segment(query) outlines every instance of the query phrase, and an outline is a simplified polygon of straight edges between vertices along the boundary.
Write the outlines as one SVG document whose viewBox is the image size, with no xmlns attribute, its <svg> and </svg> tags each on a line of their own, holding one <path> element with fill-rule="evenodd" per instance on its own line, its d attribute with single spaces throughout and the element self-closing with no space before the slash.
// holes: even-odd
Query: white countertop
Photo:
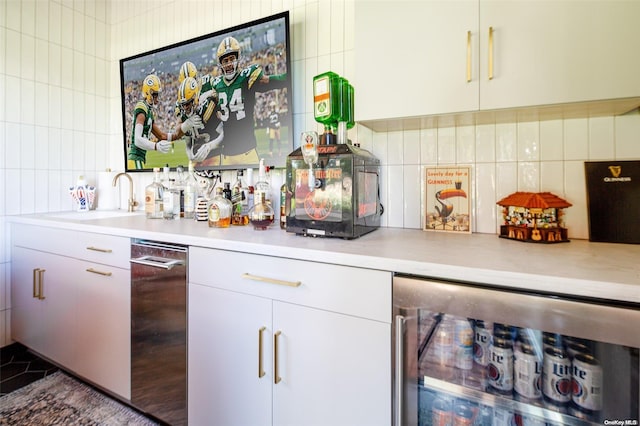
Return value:
<svg viewBox="0 0 640 426">
<path fill-rule="evenodd" d="M 142 214 L 129 215 L 124 213 L 117 217 L 100 217 L 110 215 L 99 211 L 84 213 L 71 212 L 14 216 L 7 216 L 9 222 L 47 226 L 128 237 L 148 239 L 198 246 L 381 270 L 447 280 L 471 282 L 496 286 L 629 302 L 640 304 L 640 245 L 599 243 L 577 240 L 566 243 L 550 244 L 527 243 L 504 239 L 488 234 L 456 234 L 392 228 L 382 228 L 354 240 L 302 237 L 283 231 L 276 224 L 266 231 L 256 231 L 250 226 L 223 229 L 209 228 L 206 222 L 196 222 L 192 220 L 149 220 Z"/>
</svg>

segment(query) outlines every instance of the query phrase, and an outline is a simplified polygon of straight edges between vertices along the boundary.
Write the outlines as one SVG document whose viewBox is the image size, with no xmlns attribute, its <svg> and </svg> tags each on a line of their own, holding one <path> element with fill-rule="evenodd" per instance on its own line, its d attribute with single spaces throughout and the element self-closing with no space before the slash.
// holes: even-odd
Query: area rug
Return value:
<svg viewBox="0 0 640 426">
<path fill-rule="evenodd" d="M 66 425 L 100 426 L 111 425 L 115 426 L 126 425 L 158 425 L 134 410 L 110 398 L 87 385 L 80 382 L 61 371 L 60 371 L 30 384 L 0 398 L 0 425 L 34 425 Z"/>
</svg>

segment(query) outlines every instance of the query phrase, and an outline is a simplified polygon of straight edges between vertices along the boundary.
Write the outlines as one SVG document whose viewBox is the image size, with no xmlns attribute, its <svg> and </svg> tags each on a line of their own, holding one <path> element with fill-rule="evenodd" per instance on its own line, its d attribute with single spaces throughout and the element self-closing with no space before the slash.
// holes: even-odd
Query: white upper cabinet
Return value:
<svg viewBox="0 0 640 426">
<path fill-rule="evenodd" d="M 480 2 L 480 56 L 481 60 L 480 109 L 492 109 L 557 104 L 634 97 L 640 96 L 640 82 L 637 71 L 640 64 L 640 1 L 566 1 L 506 1 L 488 0 Z M 491 49 L 493 54 L 493 78 L 490 80 L 489 67 Z M 489 28 L 493 29 L 493 40 L 489 40 Z"/>
<path fill-rule="evenodd" d="M 379 120 L 393 120 L 451 114 L 556 105 L 568 105 L 580 102 L 615 100 L 613 113 L 624 112 L 640 105 L 640 81 L 637 75 L 640 59 L 640 1 L 618 0 L 585 1 L 501 0 L 459 1 L 449 0 L 383 1 L 363 0 L 355 3 L 355 118 L 366 125 Z"/>
<path fill-rule="evenodd" d="M 437 114 L 445 112 L 478 110 L 479 106 L 478 35 L 478 1 L 356 1 L 355 6 L 355 115 L 357 120 L 372 120 Z"/>
</svg>

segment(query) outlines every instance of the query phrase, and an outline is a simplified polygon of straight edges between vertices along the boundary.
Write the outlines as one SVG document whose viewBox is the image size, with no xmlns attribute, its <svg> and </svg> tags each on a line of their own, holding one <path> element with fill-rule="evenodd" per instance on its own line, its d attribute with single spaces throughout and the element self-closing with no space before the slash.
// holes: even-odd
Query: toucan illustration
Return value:
<svg viewBox="0 0 640 426">
<path fill-rule="evenodd" d="M 449 198 L 456 197 L 462 197 L 466 198 L 467 196 L 464 190 L 460 189 L 452 188 L 444 189 L 436 192 L 435 197 L 441 207 L 435 204 L 435 208 L 442 223 L 443 229 L 444 228 L 449 216 L 452 214 L 454 207 L 451 203 L 445 200 Z"/>
</svg>

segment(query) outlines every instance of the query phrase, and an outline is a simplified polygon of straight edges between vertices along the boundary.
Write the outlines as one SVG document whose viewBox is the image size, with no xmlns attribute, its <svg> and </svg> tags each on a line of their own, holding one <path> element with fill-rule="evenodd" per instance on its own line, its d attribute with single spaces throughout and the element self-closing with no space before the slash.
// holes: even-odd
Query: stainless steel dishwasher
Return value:
<svg viewBox="0 0 640 426">
<path fill-rule="evenodd" d="M 187 424 L 187 269 L 188 247 L 145 240 L 132 240 L 131 257 L 131 401 L 135 407 L 173 426 Z"/>
</svg>

